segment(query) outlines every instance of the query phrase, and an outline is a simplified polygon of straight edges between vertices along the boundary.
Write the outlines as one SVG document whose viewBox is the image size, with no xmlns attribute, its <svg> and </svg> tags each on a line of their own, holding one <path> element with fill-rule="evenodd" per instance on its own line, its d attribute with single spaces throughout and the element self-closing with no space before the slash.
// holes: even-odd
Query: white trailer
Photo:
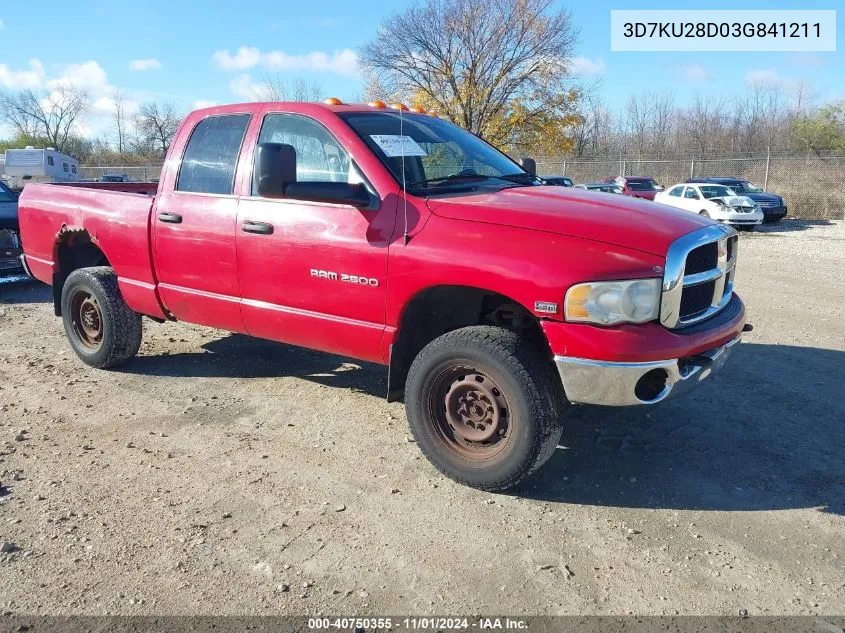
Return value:
<svg viewBox="0 0 845 633">
<path fill-rule="evenodd" d="M 9 179 L 14 178 L 20 181 L 33 181 L 50 182 L 79 180 L 79 161 L 73 157 L 59 152 L 52 148 L 39 149 L 29 146 L 24 149 L 6 149 L 4 172 Z"/>
</svg>

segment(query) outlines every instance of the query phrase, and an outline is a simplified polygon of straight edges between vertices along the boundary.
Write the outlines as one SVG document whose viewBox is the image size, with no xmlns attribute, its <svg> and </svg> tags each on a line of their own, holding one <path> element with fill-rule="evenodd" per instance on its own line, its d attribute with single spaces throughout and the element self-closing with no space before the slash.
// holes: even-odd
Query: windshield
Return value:
<svg viewBox="0 0 845 633">
<path fill-rule="evenodd" d="M 629 180 L 627 183 L 630 190 L 637 191 L 656 191 L 660 190 L 660 188 L 656 181 L 652 180 Z"/>
<path fill-rule="evenodd" d="M 398 112 L 357 112 L 340 115 L 385 165 L 399 183 L 403 182 L 403 162 L 405 184 L 409 192 L 419 195 L 427 195 L 472 190 L 480 187 L 497 188 L 534 184 L 538 181 L 509 158 L 476 136 L 451 123 L 427 115 L 403 114 L 401 124 Z"/>
<path fill-rule="evenodd" d="M 736 195 L 732 190 L 732 189 L 725 186 L 717 185 L 701 185 L 700 188 L 701 192 L 706 199 L 717 197 L 731 196 Z"/>
<path fill-rule="evenodd" d="M 13 202 L 17 201 L 17 196 L 2 183 L 0 183 L 0 202 Z"/>
<path fill-rule="evenodd" d="M 747 181 L 739 181 L 735 183 L 730 185 L 730 188 L 738 194 L 755 193 L 762 193 L 763 190 L 755 185 Z"/>
</svg>

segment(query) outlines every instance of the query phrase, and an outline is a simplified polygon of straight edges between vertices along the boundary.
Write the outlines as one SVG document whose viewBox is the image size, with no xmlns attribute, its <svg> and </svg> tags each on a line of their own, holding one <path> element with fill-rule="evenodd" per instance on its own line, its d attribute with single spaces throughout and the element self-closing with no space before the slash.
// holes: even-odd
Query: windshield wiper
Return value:
<svg viewBox="0 0 845 633">
<path fill-rule="evenodd" d="M 496 176 L 473 173 L 458 173 L 440 177 L 422 179 L 406 185 L 408 187 L 415 187 L 424 184 L 429 184 L 459 182 L 469 180 L 502 180 L 513 183 L 520 184 L 530 184 L 536 179 L 528 173 Z M 526 176 L 530 181 L 525 180 Z"/>
<path fill-rule="evenodd" d="M 540 179 L 536 176 L 534 176 L 526 172 L 522 172 L 524 173 L 519 173 L 503 175 L 496 177 L 498 178 L 506 180 L 520 184 L 534 184 Z"/>
</svg>

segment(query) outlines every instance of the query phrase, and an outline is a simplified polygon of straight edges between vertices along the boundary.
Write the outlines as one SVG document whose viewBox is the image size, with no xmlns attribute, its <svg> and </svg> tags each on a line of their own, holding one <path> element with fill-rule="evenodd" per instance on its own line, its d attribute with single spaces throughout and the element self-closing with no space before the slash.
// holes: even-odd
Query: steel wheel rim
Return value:
<svg viewBox="0 0 845 633">
<path fill-rule="evenodd" d="M 428 397 L 428 407 L 429 417 L 437 437 L 453 451 L 465 458 L 476 460 L 486 460 L 500 453 L 507 445 L 513 429 L 508 401 L 499 385 L 485 372 L 476 367 L 466 366 L 454 366 L 438 372 L 431 381 Z"/>
<path fill-rule="evenodd" d="M 96 298 L 88 290 L 80 289 L 73 294 L 70 303 L 71 320 L 74 333 L 79 342 L 85 347 L 92 350 L 97 350 L 102 344 L 104 327 L 102 311 Z"/>
</svg>

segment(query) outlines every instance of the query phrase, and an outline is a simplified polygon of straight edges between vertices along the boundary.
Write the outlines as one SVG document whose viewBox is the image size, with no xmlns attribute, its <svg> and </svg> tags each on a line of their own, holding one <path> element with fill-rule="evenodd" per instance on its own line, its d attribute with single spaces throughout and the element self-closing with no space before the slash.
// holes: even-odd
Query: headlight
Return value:
<svg viewBox="0 0 845 633">
<path fill-rule="evenodd" d="M 642 323 L 656 319 L 659 315 L 662 279 L 651 279 L 597 282 L 576 284 L 568 289 L 564 304 L 566 321 L 589 322 L 604 325 L 611 325 L 623 322 Z"/>
</svg>

